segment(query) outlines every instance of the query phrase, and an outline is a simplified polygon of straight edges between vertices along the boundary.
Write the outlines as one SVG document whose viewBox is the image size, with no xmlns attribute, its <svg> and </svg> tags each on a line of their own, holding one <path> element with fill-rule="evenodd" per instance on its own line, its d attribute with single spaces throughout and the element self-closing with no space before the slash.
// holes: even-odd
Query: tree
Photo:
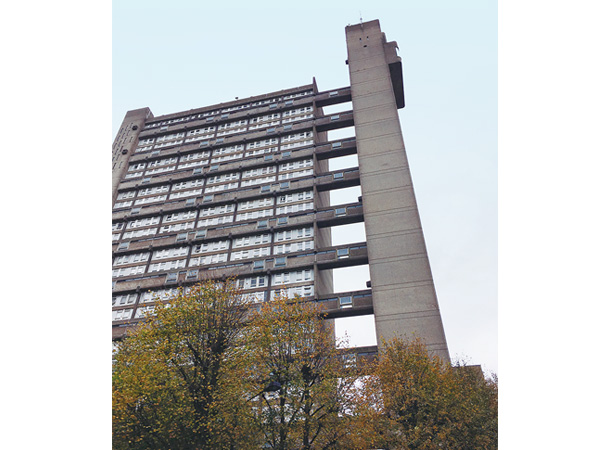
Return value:
<svg viewBox="0 0 610 450">
<path fill-rule="evenodd" d="M 258 430 L 262 443 L 265 447 L 281 450 L 294 449 L 331 449 L 348 448 L 355 449 L 353 437 L 356 433 L 352 428 L 352 400 L 356 393 L 353 388 L 357 377 L 356 369 L 345 365 L 342 355 L 336 348 L 334 334 L 325 324 L 319 309 L 311 302 L 303 302 L 297 297 L 291 299 L 281 297 L 261 305 L 260 310 L 253 318 L 244 334 L 245 341 L 243 359 L 249 369 L 244 397 L 249 401 L 252 422 Z"/>
<path fill-rule="evenodd" d="M 459 364 L 455 368 L 436 357 L 430 357 L 423 342 L 418 339 L 408 342 L 397 338 L 384 345 L 380 352 L 378 365 L 366 379 L 363 397 L 365 404 L 374 407 L 360 412 L 378 425 L 372 444 L 388 448 L 422 450 L 443 448 L 457 450 L 497 449 L 497 378 L 485 379 L 480 369 Z"/>
<path fill-rule="evenodd" d="M 245 425 L 235 426 L 241 416 L 235 413 L 239 399 L 233 385 L 224 382 L 226 373 L 232 370 L 234 363 L 233 357 L 247 311 L 233 282 L 220 283 L 209 281 L 178 292 L 166 306 L 158 302 L 153 315 L 120 343 L 113 368 L 113 447 L 117 449 L 220 449 L 231 447 L 248 440 Z"/>
</svg>

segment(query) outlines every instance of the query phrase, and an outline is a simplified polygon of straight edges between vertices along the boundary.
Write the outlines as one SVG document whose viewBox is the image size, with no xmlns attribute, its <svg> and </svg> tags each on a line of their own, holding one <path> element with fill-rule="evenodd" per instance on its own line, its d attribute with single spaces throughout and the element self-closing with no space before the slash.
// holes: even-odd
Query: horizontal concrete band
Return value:
<svg viewBox="0 0 610 450">
<path fill-rule="evenodd" d="M 434 287 L 433 280 L 430 278 L 426 279 L 423 279 L 399 282 L 390 284 L 386 283 L 378 286 L 374 285 L 373 286 L 376 292 L 380 293 L 388 291 L 394 291 L 418 287 L 425 287 L 427 286 L 432 288 Z"/>
</svg>

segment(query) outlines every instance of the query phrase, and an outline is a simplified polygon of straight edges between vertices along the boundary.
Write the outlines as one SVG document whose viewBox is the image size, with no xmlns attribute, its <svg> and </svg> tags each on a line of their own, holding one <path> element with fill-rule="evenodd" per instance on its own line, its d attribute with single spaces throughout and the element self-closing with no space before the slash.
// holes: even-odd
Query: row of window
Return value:
<svg viewBox="0 0 610 450">
<path fill-rule="evenodd" d="M 312 95 L 314 91 L 310 90 L 301 93 L 278 97 L 239 105 L 222 109 L 209 111 L 197 114 L 193 114 L 173 119 L 146 124 L 144 129 L 163 128 L 167 129 L 168 126 L 178 123 L 183 123 L 196 120 L 207 119 L 213 119 L 220 114 L 220 119 L 225 119 L 229 117 L 229 113 L 236 111 L 273 104 L 277 107 L 277 102 L 284 101 L 286 106 L 291 106 L 292 102 L 295 98 L 299 98 Z"/>
<path fill-rule="evenodd" d="M 285 118 L 280 121 L 280 114 L 276 113 L 260 116 L 250 119 L 241 119 L 233 122 L 229 122 L 222 124 L 217 127 L 209 126 L 194 129 L 187 132 L 180 132 L 172 133 L 156 137 L 146 137 L 139 139 L 136 152 L 141 152 L 153 149 L 159 149 L 174 145 L 186 144 L 201 141 L 205 139 L 221 138 L 235 134 L 266 128 L 274 127 L 282 123 L 286 124 L 282 131 L 288 131 L 292 129 L 291 122 L 309 119 L 313 118 L 313 108 L 311 106 L 287 111 L 281 115 Z M 271 134 L 277 130 L 274 129 L 266 131 Z"/>
<path fill-rule="evenodd" d="M 307 227 L 284 232 L 277 232 L 275 237 L 277 242 L 298 241 L 274 245 L 274 254 L 279 255 L 314 249 L 314 239 L 302 240 L 309 237 L 313 239 L 313 227 Z M 243 248 L 271 243 L 271 233 L 234 238 L 230 261 L 266 256 L 271 255 L 271 247 L 238 250 Z M 126 255 L 121 255 L 114 258 L 113 267 L 142 263 L 146 263 L 150 260 L 155 261 L 184 257 L 188 257 L 190 246 L 184 246 L 158 250 L 151 252 L 142 252 Z M 190 253 L 192 258 L 202 254 L 223 252 L 229 249 L 230 240 L 218 240 L 194 245 Z M 166 270 L 163 265 L 152 264 L 157 269 L 148 271 Z M 203 262 L 205 258 L 192 265 L 210 264 Z M 217 259 L 212 262 L 222 262 L 227 261 Z M 117 276 L 124 276 L 119 274 L 123 272 L 117 272 Z"/>
<path fill-rule="evenodd" d="M 197 228 L 205 228 L 248 220 L 264 220 L 275 215 L 296 213 L 314 210 L 314 202 L 304 202 L 275 207 L 275 214 L 273 208 L 241 212 L 236 214 L 205 217 L 202 213 L 199 220 L 195 221 L 196 211 L 188 211 L 168 215 L 163 217 L 164 223 L 170 222 L 174 220 L 181 222 L 157 227 L 161 220 L 160 216 L 134 220 L 129 222 L 124 226 L 124 222 L 113 223 L 113 241 L 126 240 L 178 232 L 182 232 L 194 229 L 196 224 Z M 285 217 L 279 217 L 276 225 L 286 225 L 289 220 Z M 205 237 L 205 230 L 200 230 L 202 235 L 197 237 Z M 125 228 L 122 235 L 118 232 Z M 266 223 L 260 227 L 267 227 Z M 133 228 L 142 228 L 137 230 Z"/>
<path fill-rule="evenodd" d="M 269 298 L 275 298 L 282 295 L 285 295 L 291 298 L 297 295 L 301 297 L 310 297 L 314 295 L 314 285 L 306 285 L 302 286 L 287 287 L 282 289 L 274 289 L 269 292 Z M 241 294 L 242 300 L 249 303 L 260 303 L 267 300 L 267 291 L 254 291 L 256 292 L 245 293 Z M 134 311 L 134 308 L 124 308 L 126 309 L 112 310 L 112 321 L 128 320 L 131 319 Z M 142 318 L 154 311 L 155 305 L 147 305 L 145 306 L 141 306 L 136 309 L 134 318 Z"/>
<path fill-rule="evenodd" d="M 246 290 L 264 288 L 268 287 L 270 282 L 275 289 L 270 290 L 270 299 L 283 294 L 291 297 L 298 295 L 304 297 L 314 296 L 314 284 L 303 285 L 302 283 L 313 283 L 314 279 L 313 269 L 300 270 L 275 274 L 270 277 L 266 275 L 259 275 L 242 278 L 237 281 L 238 288 Z M 156 300 L 166 301 L 178 293 L 177 289 L 166 288 L 154 291 L 149 291 L 141 294 L 135 293 L 116 295 L 112 297 L 112 307 L 125 307 L 112 311 L 112 321 L 132 319 L 133 308 L 128 308 L 136 303 L 139 295 L 140 299 L 139 305 L 148 304 L 137 308 L 134 318 L 142 317 L 147 313 L 154 310 Z M 245 293 L 241 294 L 243 299 L 252 302 L 261 302 L 266 300 L 266 291 L 257 291 L 259 292 Z M 296 286 L 289 285 L 298 283 L 302 285 Z"/>
<path fill-rule="evenodd" d="M 279 173 L 278 180 L 293 178 L 296 175 L 287 175 L 281 173 L 300 168 L 313 167 L 313 159 L 309 158 L 301 160 L 288 162 L 280 164 L 277 168 L 273 165 L 254 169 L 245 170 L 240 178 L 240 172 L 230 174 L 234 180 L 244 179 L 244 186 L 252 181 L 246 182 L 245 180 L 264 175 Z M 180 166 L 172 165 L 157 168 L 145 171 L 134 171 L 125 175 L 125 180 L 134 180 L 146 176 L 164 174 L 174 171 L 181 168 Z M 203 175 L 203 167 L 196 167 L 207 165 L 207 161 L 192 161 L 182 166 L 182 168 L 194 167 L 193 175 Z M 238 153 L 230 155 L 219 156 L 215 162 L 224 161 L 241 158 L 242 153 Z M 121 192 L 119 200 L 136 197 L 135 189 L 134 191 Z M 212 172 L 216 171 L 221 167 L 217 164 L 212 164 L 207 172 Z M 213 176 L 210 176 L 207 183 L 210 184 L 210 179 L 217 179 Z M 143 181 L 150 182 L 150 177 L 146 177 Z M 130 166 L 131 167 L 139 167 L 141 163 Z M 313 170 L 309 170 L 309 174 L 313 174 Z M 137 196 L 147 194 L 143 192 Z M 141 192 L 146 189 L 140 189 Z M 301 143 L 296 144 L 301 145 Z"/>
<path fill-rule="evenodd" d="M 305 159 L 279 165 L 279 169 L 274 166 L 267 166 L 256 169 L 251 169 L 241 172 L 234 172 L 186 181 L 136 190 L 121 192 L 117 197 L 117 201 L 114 206 L 115 209 L 144 205 L 192 196 L 196 196 L 204 193 L 208 194 L 238 188 L 240 178 L 242 187 L 269 184 L 279 181 L 285 181 L 313 175 L 313 159 Z M 275 175 L 277 169 L 280 173 Z"/>
</svg>

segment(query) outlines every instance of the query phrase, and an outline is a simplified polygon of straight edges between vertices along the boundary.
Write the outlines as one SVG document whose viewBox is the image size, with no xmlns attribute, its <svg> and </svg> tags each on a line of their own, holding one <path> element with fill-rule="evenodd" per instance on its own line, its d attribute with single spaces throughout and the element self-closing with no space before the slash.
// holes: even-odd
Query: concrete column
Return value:
<svg viewBox="0 0 610 450">
<path fill-rule="evenodd" d="M 379 20 L 346 27 L 346 34 L 353 109 L 360 173 L 363 206 L 378 344 L 395 336 L 400 336 L 408 339 L 417 336 L 424 339 L 431 353 L 450 360 L 415 198 L 397 110 L 397 103 L 402 107 L 403 101 L 400 59 L 396 54 L 396 42 L 388 43 L 381 31 Z"/>
<path fill-rule="evenodd" d="M 112 202 L 115 203 L 119 184 L 124 177 L 128 167 L 128 162 L 133 154 L 137 146 L 139 135 L 143 128 L 146 121 L 152 114 L 149 108 L 141 108 L 143 109 L 132 110 L 127 112 L 112 147 L 113 153 L 113 157 L 112 162 L 113 166 L 112 175 Z"/>
</svg>

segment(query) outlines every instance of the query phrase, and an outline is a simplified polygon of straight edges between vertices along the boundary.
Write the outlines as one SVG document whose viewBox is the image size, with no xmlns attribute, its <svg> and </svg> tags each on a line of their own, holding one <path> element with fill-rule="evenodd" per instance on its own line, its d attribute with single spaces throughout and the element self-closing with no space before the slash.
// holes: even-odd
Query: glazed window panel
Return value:
<svg viewBox="0 0 610 450">
<path fill-rule="evenodd" d="M 271 251 L 269 247 L 264 247 L 260 248 L 250 249 L 246 250 L 234 251 L 231 254 L 231 261 L 254 258 L 269 256 Z"/>
<path fill-rule="evenodd" d="M 204 219 L 198 221 L 197 226 L 200 227 L 206 227 L 223 224 L 229 223 L 233 223 L 233 218 L 232 214 L 227 216 L 222 216 L 212 217 Z"/>
<path fill-rule="evenodd" d="M 159 230 L 159 233 L 162 234 L 166 233 L 183 231 L 191 229 L 195 228 L 194 227 L 195 222 L 193 221 L 188 221 L 190 222 L 185 222 L 169 225 L 162 226 Z"/>
<path fill-rule="evenodd" d="M 238 180 L 240 175 L 239 171 L 232 173 L 224 174 L 212 176 L 207 179 L 207 185 L 226 182 L 229 181 Z"/>
<path fill-rule="evenodd" d="M 200 210 L 199 217 L 205 217 L 222 214 L 231 213 L 235 211 L 235 204 L 226 204 L 224 205 L 219 205 L 217 206 L 204 208 Z"/>
<path fill-rule="evenodd" d="M 203 193 L 203 189 L 192 189 L 194 190 L 189 190 L 170 194 L 169 198 L 170 200 L 184 198 L 193 196 L 200 195 Z"/>
<path fill-rule="evenodd" d="M 207 194 L 209 193 L 220 192 L 228 190 L 236 189 L 238 187 L 239 183 L 237 182 L 233 182 L 233 183 L 214 185 L 205 188 L 204 192 Z"/>
<path fill-rule="evenodd" d="M 314 285 L 306 285 L 304 286 L 300 286 L 288 287 L 284 289 L 273 290 L 270 292 L 271 298 L 275 298 L 285 294 L 288 298 L 292 298 L 296 295 L 303 297 L 310 297 L 314 295 Z"/>
<path fill-rule="evenodd" d="M 187 256 L 188 252 L 190 247 L 179 247 L 177 248 L 173 248 L 158 250 L 153 253 L 152 260 L 157 260 L 175 257 Z"/>
<path fill-rule="evenodd" d="M 196 218 L 197 212 L 194 210 L 190 211 L 188 211 L 170 214 L 165 216 L 163 220 L 163 223 L 173 222 L 176 221 L 192 219 Z"/>
<path fill-rule="evenodd" d="M 281 164 L 279 167 L 279 172 L 282 172 L 291 170 L 302 169 L 310 167 L 313 167 L 313 159 L 303 159 L 305 160 L 294 161 L 286 163 Z"/>
<path fill-rule="evenodd" d="M 160 223 L 160 217 L 150 217 L 148 218 L 138 219 L 127 223 L 127 229 L 128 229 L 151 226 L 152 225 L 156 225 Z"/>
<path fill-rule="evenodd" d="M 112 311 L 112 320 L 115 321 L 122 320 L 126 320 L 130 319 L 133 312 L 133 309 L 121 309 L 123 310 L 118 310 Z"/>
<path fill-rule="evenodd" d="M 278 177 L 278 180 L 286 180 L 299 178 L 313 175 L 313 169 L 303 169 L 305 170 L 293 171 L 295 172 L 280 173 Z"/>
<path fill-rule="evenodd" d="M 277 176 L 274 175 L 270 176 L 258 178 L 247 179 L 242 181 L 241 184 L 242 187 L 254 186 L 262 184 L 272 183 L 272 182 L 276 181 L 276 177 Z"/>
<path fill-rule="evenodd" d="M 133 203 L 133 201 L 129 200 L 130 201 L 126 201 L 118 202 L 113 205 L 113 209 L 117 209 L 130 207 Z"/>
<path fill-rule="evenodd" d="M 286 244 L 276 245 L 274 248 L 274 254 L 283 254 L 303 251 L 310 250 L 314 250 L 314 240 L 304 241 L 294 242 Z"/>
<path fill-rule="evenodd" d="M 306 132 L 302 132 L 281 137 L 281 143 L 291 142 L 295 141 L 299 141 L 304 139 L 308 139 L 313 137 L 313 132 L 311 131 L 304 131 Z"/>
<path fill-rule="evenodd" d="M 282 205 L 296 202 L 308 200 L 312 200 L 314 196 L 313 190 L 306 191 L 298 192 L 296 193 L 286 194 L 278 197 L 278 205 Z"/>
<path fill-rule="evenodd" d="M 277 145 L 279 142 L 279 138 L 272 138 L 268 139 L 251 142 L 246 145 L 246 150 L 248 150 Z"/>
<path fill-rule="evenodd" d="M 153 313 L 154 313 L 155 306 L 153 305 L 149 305 L 151 306 L 146 306 L 137 308 L 135 316 L 135 318 L 140 318 L 145 317 Z"/>
<path fill-rule="evenodd" d="M 123 235 L 123 239 L 130 239 L 148 236 L 151 236 L 156 234 L 158 229 L 155 227 L 151 228 L 141 229 L 140 230 L 126 231 Z"/>
<path fill-rule="evenodd" d="M 189 264 L 189 268 L 190 267 L 202 266 L 226 262 L 229 256 L 225 253 L 216 253 L 218 254 L 207 255 L 196 257 L 191 257 Z"/>
<path fill-rule="evenodd" d="M 301 270 L 274 274 L 272 277 L 272 286 L 276 286 L 285 284 L 302 282 L 309 281 L 313 281 L 314 277 L 313 270 L 309 269 L 304 269 L 306 270 Z"/>
<path fill-rule="evenodd" d="M 228 240 L 219 241 L 207 242 L 193 246 L 193 254 L 197 254 L 208 253 L 226 250 L 229 248 L 230 241 Z"/>
<path fill-rule="evenodd" d="M 183 260 L 178 260 L 168 261 L 156 263 L 150 265 L 148 271 L 150 273 L 169 270 L 178 269 L 186 267 L 186 259 L 181 259 Z"/>
<path fill-rule="evenodd" d="M 276 208 L 276 214 L 286 214 L 305 211 L 310 210 L 314 208 L 313 202 L 307 202 L 305 203 L 298 203 L 287 205 L 281 206 Z"/>
<path fill-rule="evenodd" d="M 154 291 L 148 291 L 142 294 L 140 302 L 143 303 L 149 303 L 159 301 L 164 301 L 169 300 L 179 294 L 179 290 L 175 288 L 169 289 L 162 289 Z"/>
<path fill-rule="evenodd" d="M 275 241 L 277 242 L 308 238 L 309 237 L 313 237 L 314 234 L 313 227 L 303 227 L 305 228 L 300 228 L 289 230 L 277 232 L 275 234 Z"/>
<path fill-rule="evenodd" d="M 169 192 L 169 188 L 168 184 L 163 186 L 149 187 L 150 188 L 140 189 L 138 192 L 138 196 L 143 196 L 157 194 L 161 194 Z"/>
<path fill-rule="evenodd" d="M 144 253 L 139 253 L 127 255 L 120 256 L 115 258 L 113 262 L 113 266 L 125 265 L 127 264 L 143 262 L 147 262 L 150 256 L 149 252 L 142 252 Z"/>
<path fill-rule="evenodd" d="M 136 266 L 124 268 L 114 269 L 112 272 L 112 277 L 115 278 L 126 276 L 136 275 L 143 274 L 145 271 L 146 267 L 147 266 L 144 265 L 140 266 Z"/>
<path fill-rule="evenodd" d="M 253 289 L 261 287 L 268 287 L 268 276 L 255 276 L 253 277 L 243 278 L 238 280 L 238 289 Z"/>
<path fill-rule="evenodd" d="M 138 294 L 136 293 L 130 293 L 132 294 L 128 294 L 113 296 L 112 299 L 112 307 L 116 307 L 126 305 L 130 305 L 135 304 L 136 300 L 137 300 Z"/>
<path fill-rule="evenodd" d="M 161 159 L 153 161 L 149 163 L 148 164 L 148 168 L 157 167 L 173 164 L 177 163 L 178 159 L 177 157 L 173 157 L 171 158 Z"/>
<path fill-rule="evenodd" d="M 266 198 L 254 199 L 256 200 L 243 201 L 238 204 L 237 211 L 241 211 L 258 208 L 272 206 L 274 205 L 274 201 L 273 197 L 264 197 Z"/>
<path fill-rule="evenodd" d="M 265 209 L 267 210 L 250 211 L 236 214 L 236 221 L 246 220 L 251 219 L 256 219 L 265 217 L 269 217 L 273 215 L 273 209 Z"/>
<path fill-rule="evenodd" d="M 267 167 L 262 167 L 260 168 L 247 170 L 242 172 L 242 179 L 246 178 L 250 178 L 260 176 L 272 174 L 276 174 L 276 166 L 265 166 Z"/>
<path fill-rule="evenodd" d="M 146 197 L 148 198 L 139 199 L 134 202 L 134 205 L 153 204 L 151 203 L 163 202 L 167 199 L 167 195 L 158 195 L 160 196 Z"/>
<path fill-rule="evenodd" d="M 233 239 L 233 248 L 237 248 L 256 245 L 266 244 L 271 242 L 271 234 L 257 234 L 259 235 L 254 235 L 241 237 Z"/>
<path fill-rule="evenodd" d="M 136 196 L 136 191 L 128 191 L 126 192 L 122 192 L 117 195 L 117 200 L 123 200 L 133 198 Z"/>
<path fill-rule="evenodd" d="M 168 166 L 166 167 L 161 167 L 153 169 L 147 170 L 146 169 L 145 175 L 152 175 L 162 173 L 170 172 L 174 170 L 176 166 Z"/>
</svg>

